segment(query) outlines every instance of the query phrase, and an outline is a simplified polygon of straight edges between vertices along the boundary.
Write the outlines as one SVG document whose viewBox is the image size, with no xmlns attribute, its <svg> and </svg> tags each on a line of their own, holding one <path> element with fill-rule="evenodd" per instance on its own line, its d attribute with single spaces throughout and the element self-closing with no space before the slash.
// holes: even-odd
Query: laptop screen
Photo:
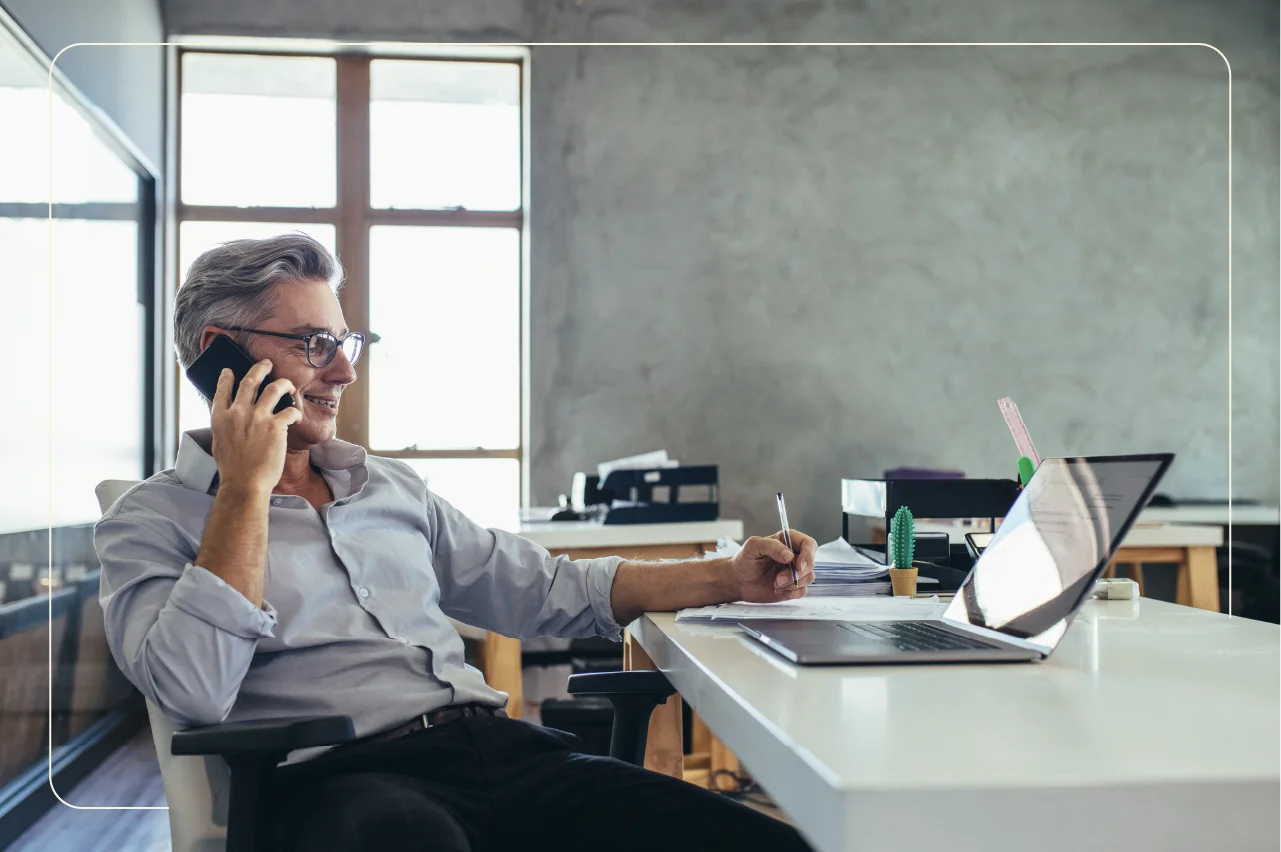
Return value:
<svg viewBox="0 0 1281 852">
<path fill-rule="evenodd" d="M 943 616 L 948 620 L 981 626 L 1052 649 L 1062 637 L 1072 615 L 1090 591 L 1167 468 L 1173 456 L 1165 455 L 1104 457 L 1044 460 L 1020 495 Z"/>
</svg>

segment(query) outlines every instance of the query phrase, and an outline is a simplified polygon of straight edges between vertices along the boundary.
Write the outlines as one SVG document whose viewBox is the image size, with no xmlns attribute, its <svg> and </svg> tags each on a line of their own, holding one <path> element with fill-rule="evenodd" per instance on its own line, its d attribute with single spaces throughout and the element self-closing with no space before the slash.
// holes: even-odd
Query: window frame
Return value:
<svg viewBox="0 0 1281 852">
<path fill-rule="evenodd" d="M 374 359 L 365 357 L 356 365 L 357 381 L 346 389 L 338 416 L 338 436 L 380 456 L 403 459 L 515 459 L 519 466 L 519 507 L 529 506 L 530 381 L 529 144 L 529 49 L 521 47 L 394 44 L 390 43 L 349 45 L 301 40 L 200 37 L 175 37 L 171 46 L 169 154 L 170 217 L 167 222 L 167 316 L 172 318 L 172 300 L 180 281 L 179 229 L 184 221 L 329 223 L 336 228 L 336 247 L 347 276 L 339 299 L 350 328 L 378 334 L 370 327 L 369 237 L 371 227 L 385 225 L 516 229 L 519 236 L 519 439 L 515 448 L 427 449 L 372 448 L 369 444 L 369 370 Z M 189 53 L 329 58 L 336 62 L 336 204 L 332 207 L 241 207 L 187 204 L 181 199 L 182 59 Z M 446 209 L 373 208 L 370 204 L 370 63 L 382 59 L 512 64 L 518 70 L 520 117 L 520 204 L 513 212 Z M 183 376 L 172 358 L 173 377 L 168 383 L 174 397 L 166 408 L 172 419 L 169 431 L 174 456 L 180 436 L 176 411 Z"/>
</svg>

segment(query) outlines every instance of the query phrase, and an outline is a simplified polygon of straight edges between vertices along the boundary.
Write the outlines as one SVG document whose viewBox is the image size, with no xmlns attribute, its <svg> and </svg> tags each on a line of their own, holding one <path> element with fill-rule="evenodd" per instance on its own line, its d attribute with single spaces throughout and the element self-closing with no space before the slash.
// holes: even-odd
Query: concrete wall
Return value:
<svg viewBox="0 0 1281 852">
<path fill-rule="evenodd" d="M 571 473 L 615 456 L 664 446 L 683 461 L 721 464 L 725 515 L 743 518 L 752 534 L 775 528 L 772 491 L 787 490 L 793 523 L 827 540 L 839 533 L 838 480 L 903 464 L 955 465 L 974 475 L 1012 475 L 1015 451 L 994 403 L 1007 393 L 1017 400 L 1043 454 L 1171 450 L 1180 454 L 1163 490 L 1185 496 L 1226 496 L 1228 473 L 1228 70 L 1222 57 L 1207 47 L 808 47 L 535 47 L 532 72 L 533 494 L 544 505 L 568 487 Z M 1275 4 L 1202 0 L 798 2 L 605 2 L 435 4 L 280 0 L 272 4 L 168 0 L 172 32 L 446 40 L 619 41 L 1190 41 L 1217 44 L 1233 68 L 1233 495 L 1278 497 L 1278 209 L 1277 15 Z"/>
<path fill-rule="evenodd" d="M 118 125 L 157 170 L 163 162 L 164 104 L 164 60 L 163 47 L 76 47 L 63 54 L 56 62 L 71 82 L 96 106 Z M 52 58 L 67 45 L 85 42 L 162 42 L 165 34 L 159 0 L 0 0 L 2 5 L 38 45 Z"/>
</svg>

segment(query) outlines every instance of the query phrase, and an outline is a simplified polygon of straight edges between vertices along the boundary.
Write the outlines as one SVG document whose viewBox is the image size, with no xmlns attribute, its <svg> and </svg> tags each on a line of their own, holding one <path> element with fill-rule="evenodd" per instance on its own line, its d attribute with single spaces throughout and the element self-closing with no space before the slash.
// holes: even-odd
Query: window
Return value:
<svg viewBox="0 0 1281 852">
<path fill-rule="evenodd" d="M 377 335 L 357 369 L 358 380 L 344 395 L 338 435 L 377 454 L 403 459 L 423 474 L 432 489 L 482 524 L 510 519 L 522 500 L 525 421 L 525 364 L 523 55 L 460 58 L 232 53 L 192 49 L 180 53 L 179 283 L 197 255 L 221 241 L 301 230 L 336 251 L 348 274 L 341 298 L 350 327 Z M 179 430 L 208 425 L 208 408 L 184 377 L 179 390 Z"/>
</svg>

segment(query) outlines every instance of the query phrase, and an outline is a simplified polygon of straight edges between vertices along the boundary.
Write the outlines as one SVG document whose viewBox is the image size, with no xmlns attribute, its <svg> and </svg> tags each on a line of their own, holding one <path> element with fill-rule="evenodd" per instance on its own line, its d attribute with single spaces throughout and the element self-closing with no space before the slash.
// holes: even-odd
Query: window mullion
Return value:
<svg viewBox="0 0 1281 852">
<path fill-rule="evenodd" d="M 369 207 L 369 144 L 370 61 L 368 57 L 347 55 L 337 57 L 337 198 L 338 216 L 337 249 L 347 273 L 341 301 L 349 328 L 369 331 L 369 228 L 367 219 Z M 345 390 L 338 416 L 338 434 L 342 439 L 369 448 L 369 371 L 372 358 L 364 356 L 356 366 L 357 381 Z"/>
</svg>

